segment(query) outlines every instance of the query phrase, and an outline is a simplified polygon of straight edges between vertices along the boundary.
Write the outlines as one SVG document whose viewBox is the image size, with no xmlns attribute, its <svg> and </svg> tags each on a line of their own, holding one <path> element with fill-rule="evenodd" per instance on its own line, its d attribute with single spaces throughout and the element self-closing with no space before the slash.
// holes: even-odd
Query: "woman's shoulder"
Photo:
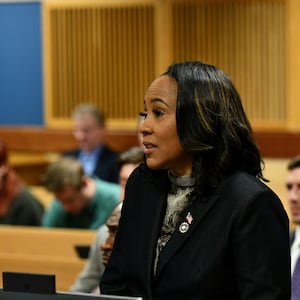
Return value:
<svg viewBox="0 0 300 300">
<path fill-rule="evenodd" d="M 266 207 L 266 209 L 272 207 L 284 211 L 283 206 L 281 201 L 277 194 L 274 191 L 258 178 L 247 173 L 243 172 L 237 172 L 231 176 L 226 179 L 222 184 L 222 186 L 219 192 L 226 201 L 230 201 L 236 209 L 244 209 L 247 207 Z"/>
<path fill-rule="evenodd" d="M 249 188 L 262 191 L 265 190 L 270 190 L 270 188 L 263 182 L 257 177 L 246 172 L 240 171 L 238 171 L 229 176 L 224 179 L 223 185 L 232 185 L 236 187 L 242 187 L 242 190 Z"/>
<path fill-rule="evenodd" d="M 258 178 L 248 173 L 244 172 L 237 172 L 227 177 L 221 182 L 219 189 L 220 193 L 224 197 L 229 197 L 233 199 L 244 199 L 244 201 L 250 201 L 263 195 L 264 198 L 275 199 L 280 201 L 278 197 L 273 190 Z"/>
<path fill-rule="evenodd" d="M 223 201 L 225 206 L 231 207 L 233 215 L 240 216 L 258 215 L 263 216 L 268 216 L 270 217 L 276 215 L 280 217 L 284 225 L 288 224 L 288 218 L 282 202 L 278 196 L 274 191 L 258 178 L 247 173 L 239 172 L 234 174 L 227 179 L 227 184 L 224 184 L 220 193 L 225 201 Z"/>
</svg>

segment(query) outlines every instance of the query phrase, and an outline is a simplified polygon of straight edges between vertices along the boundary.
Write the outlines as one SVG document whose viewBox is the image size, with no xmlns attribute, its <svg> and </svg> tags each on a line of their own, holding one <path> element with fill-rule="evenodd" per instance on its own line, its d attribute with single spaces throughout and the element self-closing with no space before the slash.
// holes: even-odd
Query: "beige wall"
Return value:
<svg viewBox="0 0 300 300">
<path fill-rule="evenodd" d="M 269 178 L 270 182 L 266 184 L 278 195 L 282 202 L 289 216 L 289 209 L 287 204 L 285 184 L 287 176 L 287 166 L 289 159 L 274 159 L 266 158 L 264 159 L 265 163 L 265 168 L 264 175 L 268 180 Z"/>
</svg>

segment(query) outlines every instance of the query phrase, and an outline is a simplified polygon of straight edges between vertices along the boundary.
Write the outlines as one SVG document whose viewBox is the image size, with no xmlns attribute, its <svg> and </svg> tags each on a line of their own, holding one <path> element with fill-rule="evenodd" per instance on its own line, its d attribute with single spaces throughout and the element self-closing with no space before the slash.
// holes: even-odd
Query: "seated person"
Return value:
<svg viewBox="0 0 300 300">
<path fill-rule="evenodd" d="M 78 148 L 64 153 L 64 155 L 78 158 L 82 163 L 85 173 L 90 176 L 94 175 L 103 180 L 111 182 L 118 183 L 118 172 L 116 164 L 119 154 L 108 147 L 104 142 L 105 122 L 105 118 L 103 114 L 96 105 L 90 104 L 82 104 L 75 108 L 72 114 L 73 126 L 73 131 L 74 137 L 78 144 Z"/>
<path fill-rule="evenodd" d="M 40 226 L 44 210 L 44 208 L 40 201 L 30 192 L 27 186 L 8 163 L 8 155 L 6 145 L 0 140 L 0 224 L 13 225 L 17 225 Z"/>
<path fill-rule="evenodd" d="M 81 162 L 75 158 L 67 157 L 63 157 L 49 165 L 43 177 L 42 181 L 47 190 L 54 193 L 56 197 L 45 212 L 42 225 L 46 227 L 83 228 L 81 229 L 96 229 L 105 223 L 116 203 L 118 203 L 120 195 L 120 185 L 104 181 L 96 177 L 92 177 L 85 175 Z"/>
<path fill-rule="evenodd" d="M 121 217 L 121 213 L 123 202 L 120 202 L 114 209 L 111 214 L 106 223 L 106 225 L 108 229 L 108 235 L 105 241 L 102 243 L 100 247 L 103 252 L 102 257 L 102 262 L 104 266 L 106 266 L 110 257 L 114 244 L 115 236 L 117 232 L 120 218 Z"/>
<path fill-rule="evenodd" d="M 75 282 L 70 288 L 70 291 L 75 292 L 97 293 L 99 285 L 99 281 L 102 274 L 104 270 L 104 266 L 102 262 L 102 256 L 103 252 L 100 248 L 102 243 L 105 241 L 108 235 L 108 229 L 106 225 L 102 225 L 98 230 L 93 244 L 91 247 L 88 260 L 83 269 L 80 273 Z M 121 153 L 118 162 L 119 176 L 119 180 L 121 188 L 120 198 L 121 202 L 124 198 L 124 192 L 126 183 L 128 178 L 131 173 L 144 159 L 144 155 L 143 148 L 139 147 L 133 147 Z"/>
</svg>

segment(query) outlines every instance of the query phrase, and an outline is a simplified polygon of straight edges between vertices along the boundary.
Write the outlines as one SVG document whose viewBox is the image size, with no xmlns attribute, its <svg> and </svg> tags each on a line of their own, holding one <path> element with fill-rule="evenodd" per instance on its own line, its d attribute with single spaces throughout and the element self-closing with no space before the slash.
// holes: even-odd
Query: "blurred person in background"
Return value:
<svg viewBox="0 0 300 300">
<path fill-rule="evenodd" d="M 291 300 L 300 300 L 300 156 L 296 156 L 290 160 L 287 167 L 288 173 L 286 182 L 287 196 L 288 203 L 290 210 L 290 214 L 291 220 L 295 227 L 291 232 L 291 270 L 292 281 L 291 294 Z"/>
<path fill-rule="evenodd" d="M 83 166 L 85 174 L 90 175 L 88 176 L 94 175 L 103 180 L 111 182 L 118 183 L 118 174 L 117 165 L 118 153 L 109 148 L 104 142 L 104 135 L 106 128 L 104 115 L 95 104 L 82 104 L 75 108 L 72 114 L 73 126 L 73 134 L 80 148 L 64 153 L 65 156 L 69 156 L 77 158 L 80 160 Z"/>
<path fill-rule="evenodd" d="M 118 230 L 119 222 L 121 215 L 122 208 L 123 202 L 120 202 L 114 209 L 111 214 L 106 223 L 106 226 L 108 230 L 108 235 L 106 239 L 101 245 L 100 247 L 103 253 L 102 256 L 102 262 L 104 266 L 106 266 L 109 260 L 111 253 L 113 249 L 115 237 Z"/>
<path fill-rule="evenodd" d="M 115 205 L 118 203 L 120 196 L 120 185 L 102 180 L 95 176 L 89 176 L 85 174 L 81 163 L 78 159 L 70 157 L 61 157 L 60 159 L 50 164 L 47 169 L 43 177 L 42 181 L 47 190 L 54 193 L 55 197 L 43 216 L 43 226 L 48 227 L 80 228 L 85 229 L 97 229 L 105 223 Z"/>
<path fill-rule="evenodd" d="M 103 273 L 105 265 L 104 261 L 108 260 L 113 246 L 113 240 L 117 230 L 118 222 L 120 217 L 121 205 L 117 203 L 117 205 L 108 219 L 105 225 L 101 226 L 98 230 L 94 241 L 90 249 L 88 260 L 74 283 L 70 288 L 70 291 L 74 292 L 99 293 L 99 280 Z M 133 147 L 121 153 L 117 164 L 119 171 L 119 182 L 121 187 L 120 198 L 121 202 L 124 198 L 124 193 L 127 180 L 132 172 L 144 159 L 143 147 Z"/>
<path fill-rule="evenodd" d="M 8 153 L 7 148 L 3 141 L 0 141 L 0 224 L 13 225 L 17 225 L 40 226 L 41 224 L 44 208 L 40 201 L 30 192 L 26 184 L 18 175 L 8 162 Z"/>
</svg>

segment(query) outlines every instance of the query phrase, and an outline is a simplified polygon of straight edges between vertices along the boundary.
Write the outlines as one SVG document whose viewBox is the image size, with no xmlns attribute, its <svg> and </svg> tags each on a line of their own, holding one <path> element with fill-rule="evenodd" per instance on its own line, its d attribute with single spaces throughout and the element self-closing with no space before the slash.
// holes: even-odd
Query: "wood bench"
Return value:
<svg viewBox="0 0 300 300">
<path fill-rule="evenodd" d="M 56 287 L 57 291 L 67 291 L 73 283 L 86 262 L 86 260 L 79 257 L 75 249 L 75 245 L 92 245 L 96 232 L 95 230 L 74 229 L 15 226 L 0 226 L 0 238 L 1 242 L 0 253 L 0 285 L 2 288 L 2 271 L 28 272 L 50 274 L 55 274 L 56 278 Z"/>
</svg>

